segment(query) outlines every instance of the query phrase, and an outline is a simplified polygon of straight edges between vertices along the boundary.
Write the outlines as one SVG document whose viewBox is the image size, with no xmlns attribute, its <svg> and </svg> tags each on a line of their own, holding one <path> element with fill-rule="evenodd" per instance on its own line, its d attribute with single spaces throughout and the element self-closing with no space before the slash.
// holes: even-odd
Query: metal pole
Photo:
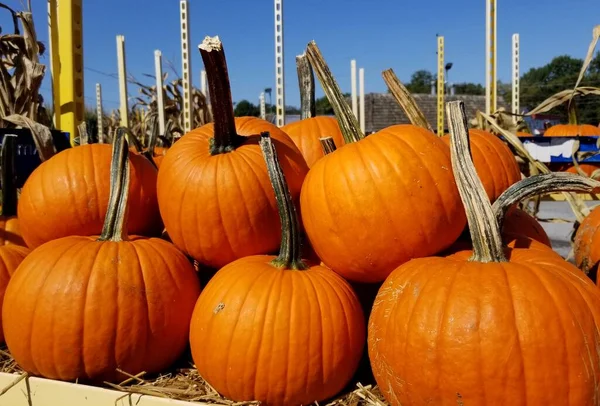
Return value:
<svg viewBox="0 0 600 406">
<path fill-rule="evenodd" d="M 57 0 L 48 0 L 48 10 L 49 46 L 50 62 L 52 85 L 53 113 L 53 120 L 55 128 L 59 129 L 61 128 L 60 115 L 60 71 L 59 56 L 58 19 Z"/>
<path fill-rule="evenodd" d="M 486 113 L 489 114 L 497 110 L 497 70 L 496 66 L 497 56 L 497 19 L 496 0 L 486 0 Z"/>
<path fill-rule="evenodd" d="M 512 39 L 512 114 L 520 114 L 520 82 L 519 84 L 520 76 L 520 68 L 519 55 L 520 51 L 519 44 L 519 34 L 513 34 Z M 516 123 L 517 121 L 517 117 L 513 115 L 513 122 Z"/>
<path fill-rule="evenodd" d="M 159 126 L 159 135 L 165 135 L 165 107 L 164 102 L 163 83 L 162 60 L 162 54 L 160 50 L 155 50 L 155 69 L 156 83 L 157 105 L 158 116 Z"/>
<path fill-rule="evenodd" d="M 358 105 L 357 90 L 357 86 L 356 81 L 357 83 L 356 61 L 354 58 L 351 62 L 351 101 L 353 114 L 358 118 Z"/>
<path fill-rule="evenodd" d="M 276 63 L 276 125 L 282 127 L 285 123 L 285 103 L 284 80 L 284 68 L 283 35 L 283 0 L 274 0 L 275 8 L 275 41 Z"/>
<path fill-rule="evenodd" d="M 359 104 L 360 102 L 359 115 L 360 127 L 363 134 L 365 133 L 365 89 L 364 68 L 360 68 L 359 71 Z"/>
<path fill-rule="evenodd" d="M 52 61 L 59 66 L 59 81 L 60 85 L 59 98 L 61 116 L 60 120 L 61 130 L 68 132 L 70 136 L 71 144 L 74 145 L 74 141 L 78 134 L 78 125 L 84 120 L 83 57 L 82 28 L 82 0 L 61 0 L 57 7 L 58 13 L 58 54 L 60 59 L 56 58 Z"/>
<path fill-rule="evenodd" d="M 101 86 L 98 82 L 96 85 L 96 99 L 97 107 L 96 111 L 97 115 L 97 129 L 98 143 L 103 143 L 105 142 L 103 130 L 103 116 L 102 99 L 102 95 Z"/>
<path fill-rule="evenodd" d="M 438 61 L 437 84 L 437 135 L 444 135 L 444 90 L 445 89 L 444 78 L 445 67 L 444 62 L 444 36 L 438 36 L 438 41 L 437 51 Z"/>
<path fill-rule="evenodd" d="M 180 0 L 180 7 L 181 39 L 182 63 L 183 85 L 183 98 L 184 132 L 190 132 L 192 128 L 193 106 L 192 102 L 191 81 L 190 70 L 191 72 L 191 59 L 189 51 L 190 47 L 189 28 L 189 5 L 188 0 Z"/>
<path fill-rule="evenodd" d="M 125 53 L 125 39 L 123 35 L 117 35 L 116 39 L 117 41 L 118 76 L 119 83 L 120 103 L 120 126 L 129 127 L 128 95 L 127 88 L 126 66 Z"/>
<path fill-rule="evenodd" d="M 266 119 L 266 114 L 265 97 L 265 93 L 263 92 L 261 92 L 259 97 L 260 113 L 260 118 L 264 120 Z"/>
</svg>

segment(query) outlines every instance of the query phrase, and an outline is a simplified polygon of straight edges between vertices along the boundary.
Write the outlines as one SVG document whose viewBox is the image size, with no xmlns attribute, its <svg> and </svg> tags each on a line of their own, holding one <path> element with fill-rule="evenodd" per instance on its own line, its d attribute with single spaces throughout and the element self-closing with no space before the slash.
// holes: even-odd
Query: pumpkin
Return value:
<svg viewBox="0 0 600 406">
<path fill-rule="evenodd" d="M 214 121 L 183 135 L 168 151 L 161 164 L 158 177 L 158 200 L 161 214 L 171 240 L 183 251 L 204 265 L 215 268 L 219 268 L 237 259 L 251 255 L 275 252 L 280 242 L 280 228 L 275 197 L 270 190 L 269 178 L 261 156 L 258 141 L 260 132 L 269 131 L 277 150 L 294 199 L 298 200 L 303 180 L 308 170 L 305 160 L 290 138 L 281 130 L 267 121 L 252 117 L 234 118 L 225 57 L 220 39 L 207 37 L 201 46 L 201 52 L 207 73 Z"/>
<path fill-rule="evenodd" d="M 2 318 L 7 346 L 20 367 L 29 373 L 51 379 L 88 381 L 96 383 L 121 381 L 126 378 L 117 368 L 131 374 L 159 372 L 170 366 L 187 348 L 191 315 L 200 291 L 200 285 L 192 264 L 175 246 L 161 239 L 136 236 L 127 237 L 127 211 L 134 211 L 129 202 L 130 188 L 134 187 L 130 174 L 136 166 L 129 164 L 125 138 L 118 134 L 114 142 L 114 151 L 110 173 L 111 193 L 105 223 L 100 237 L 70 236 L 50 241 L 36 248 L 26 257 L 10 280 L 5 294 Z"/>
<path fill-rule="evenodd" d="M 17 137 L 13 135 L 5 134 L 2 141 L 0 174 L 2 182 L 0 216 L 0 247 L 6 245 L 14 245 L 25 246 L 20 229 L 20 223 L 17 216 L 17 195 L 15 167 L 16 145 Z"/>
<path fill-rule="evenodd" d="M 110 186 L 111 144 L 88 144 L 67 149 L 55 155 L 36 168 L 26 181 L 22 189 L 18 207 L 18 216 L 23 237 L 29 248 L 35 248 L 46 242 L 63 237 L 75 235 L 84 236 L 99 235 L 102 230 L 104 217 L 107 211 Z M 163 229 L 157 202 L 156 191 L 157 171 L 150 161 L 141 155 L 131 154 L 130 160 L 131 172 L 131 184 L 129 199 L 130 211 L 128 223 L 132 234 L 159 236 Z"/>
<path fill-rule="evenodd" d="M 470 260 L 460 257 L 416 259 L 400 266 L 389 275 L 379 292 L 370 317 L 368 332 L 368 349 L 375 378 L 388 404 L 405 406 L 426 404 L 447 405 L 551 404 L 572 405 L 595 404 L 600 377 L 600 355 L 596 350 L 600 344 L 597 324 L 600 320 L 600 291 L 586 278 L 565 261 L 538 250 L 516 249 L 505 252 L 491 206 L 468 153 L 467 120 L 462 102 L 450 102 L 448 106 L 448 118 L 452 136 L 453 167 L 467 213 L 474 249 Z"/>
<path fill-rule="evenodd" d="M 574 255 L 575 265 L 599 283 L 596 275 L 600 258 L 600 207 L 597 206 L 586 216 L 577 229 L 574 240 Z"/>
<path fill-rule="evenodd" d="M 600 128 L 592 125 L 563 124 L 559 124 L 551 127 L 546 130 L 543 135 L 545 137 L 564 137 L 587 136 L 600 136 Z"/>
<path fill-rule="evenodd" d="M 519 166 L 512 152 L 508 146 L 496 136 L 488 132 L 477 129 L 469 129 L 470 146 L 473 159 L 479 177 L 483 183 L 487 194 L 489 198 L 492 202 L 511 185 L 519 181 L 521 177 Z M 448 146 L 450 143 L 450 138 L 448 134 L 441 138 Z"/>
<path fill-rule="evenodd" d="M 508 211 L 504 219 L 502 231 L 504 235 L 522 235 L 551 247 L 551 241 L 541 224 L 532 216 L 525 211 L 513 205 Z"/>
<path fill-rule="evenodd" d="M 300 203 L 303 224 L 311 245 L 322 262 L 347 279 L 355 282 L 374 283 L 382 281 L 397 266 L 413 258 L 435 254 L 449 247 L 459 236 L 466 223 L 464 213 L 450 168 L 450 156 L 448 147 L 430 131 L 413 125 L 395 125 L 365 137 L 360 131 L 356 120 L 329 71 L 315 43 L 311 42 L 307 49 L 307 55 L 336 111 L 345 139 L 345 145 L 317 161 L 306 177 L 302 189 Z"/>
<path fill-rule="evenodd" d="M 593 173 L 599 169 L 600 169 L 600 165 L 596 164 L 580 163 L 578 165 L 580 169 L 586 176 L 591 177 Z M 569 173 L 578 174 L 579 174 L 576 167 L 574 166 L 569 166 L 565 171 Z"/>
<path fill-rule="evenodd" d="M 12 244 L 8 245 L 0 246 L 0 343 L 4 343 L 4 336 L 2 328 L 2 318 L 1 311 L 6 288 L 10 279 L 10 278 L 24 258 L 28 255 L 30 251 L 27 247 Z"/>
<path fill-rule="evenodd" d="M 301 256 L 299 225 L 292 197 L 277 158 L 277 154 L 268 134 L 264 133 L 260 142 L 279 206 L 283 234 L 279 256 L 257 255 L 238 259 L 219 270 L 206 286 L 195 307 L 191 323 L 190 342 L 193 359 L 200 375 L 217 391 L 228 398 L 239 402 L 256 400 L 267 405 L 306 405 L 327 399 L 338 393 L 350 380 L 358 365 L 365 342 L 365 321 L 359 300 L 348 283 L 328 268 L 302 261 Z"/>
</svg>

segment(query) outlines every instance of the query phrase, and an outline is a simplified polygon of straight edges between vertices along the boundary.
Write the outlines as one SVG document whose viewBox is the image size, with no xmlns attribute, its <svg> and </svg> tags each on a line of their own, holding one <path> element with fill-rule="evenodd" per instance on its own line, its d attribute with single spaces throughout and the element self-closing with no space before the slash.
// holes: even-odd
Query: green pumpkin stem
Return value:
<svg viewBox="0 0 600 406">
<path fill-rule="evenodd" d="M 315 42 L 311 41 L 308 45 L 306 50 L 306 54 L 323 89 L 330 103 L 333 108 L 346 144 L 358 141 L 365 137 L 361 130 L 357 119 L 344 97 L 338 85 Z"/>
<path fill-rule="evenodd" d="M 324 138 L 319 138 L 320 143 L 325 155 L 327 155 L 333 152 L 337 149 L 335 143 L 333 139 L 333 137 L 322 137 Z"/>
<path fill-rule="evenodd" d="M 301 119 L 308 119 L 316 116 L 315 87 L 314 76 L 312 68 L 305 52 L 304 54 L 296 56 L 296 63 L 300 93 L 301 107 Z"/>
<path fill-rule="evenodd" d="M 214 119 L 214 136 L 211 142 L 210 151 L 211 155 L 215 155 L 234 151 L 245 139 L 237 134 L 236 129 L 230 84 L 226 59 L 222 43 L 218 36 L 212 37 L 207 36 L 199 46 L 199 50 L 203 61 L 206 72 L 212 111 Z"/>
<path fill-rule="evenodd" d="M 498 225 L 502 228 L 506 212 L 515 204 L 525 199 L 540 195 L 561 192 L 590 193 L 596 193 L 600 192 L 600 182 L 591 178 L 575 174 L 559 172 L 537 175 L 526 178 L 516 183 L 511 186 L 499 196 L 492 206 Z"/>
<path fill-rule="evenodd" d="M 457 185 L 467 216 L 470 234 L 473 244 L 474 253 L 470 260 L 483 263 L 494 262 L 505 262 L 502 239 L 498 223 L 496 222 L 492 206 L 481 181 L 477 175 L 470 151 L 467 115 L 466 117 L 463 101 L 447 102 L 447 110 L 448 122 L 451 138 L 451 158 L 453 171 Z"/>
<path fill-rule="evenodd" d="M 284 269 L 300 270 L 304 270 L 309 267 L 302 261 L 300 228 L 296 211 L 285 177 L 280 165 L 274 145 L 268 132 L 262 132 L 259 143 L 267 168 L 269 176 L 275 195 L 282 228 L 282 235 L 279 256 L 272 261 L 273 266 Z"/>
<path fill-rule="evenodd" d="M 112 153 L 109 203 L 102 232 L 97 241 L 112 241 L 117 242 L 128 240 L 127 222 L 128 218 L 128 201 L 130 177 L 129 156 L 129 151 L 125 128 L 119 128 L 113 141 L 113 146 Z"/>
<path fill-rule="evenodd" d="M 432 132 L 433 132 L 433 129 L 427 120 L 424 114 L 407 88 L 400 81 L 391 68 L 382 72 L 383 78 L 390 92 L 404 112 L 411 123 L 416 126 L 422 127 Z"/>
<path fill-rule="evenodd" d="M 1 154 L 1 187 L 2 209 L 1 207 L 2 216 L 7 217 L 17 216 L 17 197 L 16 178 L 15 161 L 17 138 L 16 136 L 7 134 L 3 138 Z"/>
</svg>

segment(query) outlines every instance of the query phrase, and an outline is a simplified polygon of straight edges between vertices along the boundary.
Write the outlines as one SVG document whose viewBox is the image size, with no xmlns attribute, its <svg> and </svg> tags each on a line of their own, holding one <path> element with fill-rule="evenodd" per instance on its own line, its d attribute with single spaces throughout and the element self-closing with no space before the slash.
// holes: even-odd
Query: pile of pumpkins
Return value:
<svg viewBox="0 0 600 406">
<path fill-rule="evenodd" d="M 392 405 L 449 404 L 546 404 L 579 405 L 596 403 L 600 381 L 600 291 L 584 273 L 552 251 L 547 235 L 536 220 L 515 206 L 507 207 L 503 227 L 495 221 L 493 203 L 520 183 L 521 175 L 510 149 L 496 136 L 482 131 L 467 131 L 460 101 L 448 105 L 451 134 L 441 137 L 414 125 L 396 125 L 365 137 L 358 131 L 345 107 L 339 118 L 307 117 L 282 129 L 255 117 L 234 118 L 225 54 L 219 37 L 207 37 L 200 48 L 208 78 L 214 122 L 191 131 L 170 147 L 157 167 L 151 158 L 129 150 L 126 131 L 120 131 L 111 144 L 82 145 L 62 151 L 40 165 L 27 180 L 18 200 L 3 197 L 0 286 L 3 338 L 16 362 L 28 373 L 52 379 L 96 383 L 125 380 L 128 374 L 165 372 L 189 347 L 200 375 L 222 395 L 236 402 L 258 400 L 268 405 L 304 405 L 333 398 L 351 381 L 367 348 L 371 370 L 387 402 Z M 600 216 L 594 210 L 581 247 L 590 269 L 598 261 Z M 10 192 L 12 144 L 4 137 L 2 192 Z M 318 140 L 332 136 L 338 149 L 325 155 Z M 311 42 L 309 56 L 317 62 L 318 48 Z M 201 288 L 202 274 L 217 273 Z"/>
</svg>

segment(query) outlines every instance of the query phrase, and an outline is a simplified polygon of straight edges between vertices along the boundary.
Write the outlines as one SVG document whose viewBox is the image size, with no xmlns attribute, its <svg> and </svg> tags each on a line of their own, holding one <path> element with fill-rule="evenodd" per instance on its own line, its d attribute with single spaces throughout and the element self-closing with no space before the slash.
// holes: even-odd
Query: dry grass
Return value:
<svg viewBox="0 0 600 406">
<path fill-rule="evenodd" d="M 191 402 L 198 402 L 229 406 L 244 406 L 259 405 L 259 402 L 234 402 L 223 397 L 201 377 L 190 362 L 187 366 L 173 368 L 173 371 L 153 377 L 146 377 L 144 372 L 134 376 L 124 371 L 118 371 L 129 377 L 118 384 L 105 382 L 105 387 L 124 392 L 123 397 L 138 394 Z M 327 406 L 386 406 L 384 399 L 377 387 L 356 383 L 357 388 L 323 404 Z M 5 347 L 0 350 L 0 372 L 7 373 L 26 374 L 23 370 L 19 367 Z"/>
</svg>

